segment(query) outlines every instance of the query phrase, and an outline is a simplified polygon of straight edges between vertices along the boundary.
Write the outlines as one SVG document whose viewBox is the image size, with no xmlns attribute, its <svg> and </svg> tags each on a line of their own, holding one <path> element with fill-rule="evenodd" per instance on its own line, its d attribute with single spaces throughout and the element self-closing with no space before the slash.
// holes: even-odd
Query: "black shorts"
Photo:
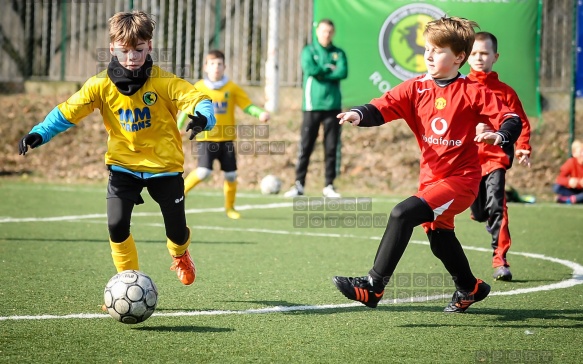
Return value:
<svg viewBox="0 0 583 364">
<path fill-rule="evenodd" d="M 214 160 L 218 160 L 222 171 L 227 172 L 232 172 L 237 170 L 235 144 L 233 141 L 215 142 L 209 142 L 205 141 L 196 143 L 196 154 L 198 157 L 198 166 L 212 170 Z"/>
<path fill-rule="evenodd" d="M 108 224 L 111 240 L 119 242 L 125 240 L 130 232 L 131 217 L 134 205 L 145 203 L 140 194 L 145 187 L 153 200 L 159 205 L 163 218 L 167 238 L 179 245 L 184 244 L 188 239 L 188 231 L 186 221 L 184 202 L 184 182 L 182 174 L 145 178 L 141 178 L 129 173 L 110 170 L 109 181 L 107 188 L 107 206 Z"/>
<path fill-rule="evenodd" d="M 107 188 L 107 199 L 112 198 L 119 198 L 131 201 L 136 205 L 145 203 L 141 196 L 143 188 L 147 189 L 152 198 L 162 206 L 167 205 L 175 205 L 177 200 L 183 199 L 184 191 L 184 181 L 181 174 L 173 176 L 156 177 L 147 179 L 142 179 L 127 173 L 121 172 L 110 171 L 109 180 Z"/>
</svg>

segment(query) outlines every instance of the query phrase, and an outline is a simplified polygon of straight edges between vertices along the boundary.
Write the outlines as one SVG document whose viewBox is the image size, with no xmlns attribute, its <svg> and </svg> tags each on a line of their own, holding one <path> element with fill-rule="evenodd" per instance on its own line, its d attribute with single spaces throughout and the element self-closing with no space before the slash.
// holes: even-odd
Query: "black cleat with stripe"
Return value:
<svg viewBox="0 0 583 364">
<path fill-rule="evenodd" d="M 454 292 L 451 302 L 445 307 L 444 312 L 453 313 L 462 313 L 466 311 L 469 306 L 486 298 L 490 291 L 490 286 L 478 278 L 474 289 L 472 292 L 462 291 L 458 290 Z"/>
<path fill-rule="evenodd" d="M 369 276 L 359 277 L 350 277 L 334 276 L 333 281 L 339 291 L 346 297 L 351 300 L 358 301 L 371 308 L 376 308 L 384 293 L 384 287 L 376 290 L 371 282 L 372 280 Z"/>
</svg>

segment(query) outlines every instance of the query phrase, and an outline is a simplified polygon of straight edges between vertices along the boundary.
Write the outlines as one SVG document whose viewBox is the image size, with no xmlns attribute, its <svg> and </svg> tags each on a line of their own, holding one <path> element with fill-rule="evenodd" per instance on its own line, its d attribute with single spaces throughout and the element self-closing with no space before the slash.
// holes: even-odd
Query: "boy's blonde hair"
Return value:
<svg viewBox="0 0 583 364">
<path fill-rule="evenodd" d="M 581 149 L 582 145 L 581 141 L 576 139 L 576 140 L 573 141 L 571 145 L 571 152 L 573 156 L 577 155 Z"/>
<path fill-rule="evenodd" d="M 479 27 L 477 23 L 463 18 L 455 17 L 444 17 L 427 23 L 426 28 L 423 34 L 427 41 L 441 48 L 449 47 L 456 56 L 465 51 L 465 57 L 460 65 L 460 69 L 464 65 L 471 53 L 475 37 L 475 27 Z"/>
<path fill-rule="evenodd" d="M 156 24 L 151 15 L 141 11 L 135 10 L 131 12 L 119 12 L 113 15 L 109 20 L 110 27 L 109 30 L 110 42 L 113 43 L 117 41 L 125 45 L 130 46 L 135 48 L 140 40 L 148 41 L 152 39 L 154 29 Z"/>
</svg>

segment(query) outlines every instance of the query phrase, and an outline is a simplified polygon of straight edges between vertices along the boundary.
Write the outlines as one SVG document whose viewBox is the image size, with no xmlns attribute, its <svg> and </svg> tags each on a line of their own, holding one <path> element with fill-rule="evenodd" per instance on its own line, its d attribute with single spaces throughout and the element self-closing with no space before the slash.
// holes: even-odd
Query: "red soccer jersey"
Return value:
<svg viewBox="0 0 583 364">
<path fill-rule="evenodd" d="M 404 119 L 416 137 L 421 153 L 419 182 L 423 186 L 450 176 L 462 176 L 479 180 L 481 176 L 481 169 L 478 157 L 478 146 L 474 140 L 477 122 L 488 120 L 492 127 L 501 125 L 506 118 L 516 115 L 506 106 L 487 88 L 470 80 L 463 75 L 445 87 L 439 87 L 430 75 L 424 75 L 405 81 L 370 103 L 380 111 L 386 123 L 398 119 Z"/>
<path fill-rule="evenodd" d="M 530 140 L 530 124 L 528 119 L 516 92 L 508 85 L 500 81 L 497 73 L 492 71 L 488 73 L 476 71 L 472 69 L 469 73 L 468 78 L 485 86 L 491 90 L 501 101 L 518 114 L 522 122 L 522 131 L 516 143 L 516 149 L 521 149 L 531 151 Z M 509 158 L 503 150 L 499 147 L 480 143 L 479 148 L 480 162 L 482 166 L 482 175 L 486 175 L 497 169 L 502 168 L 506 169 L 511 167 Z"/>
<path fill-rule="evenodd" d="M 583 176 L 583 165 L 579 163 L 575 157 L 571 157 L 561 166 L 560 171 L 556 179 L 556 183 L 565 187 L 570 188 L 569 183 L 569 178 L 576 178 L 580 180 Z M 579 189 L 583 188 L 583 186 L 579 183 L 575 188 Z"/>
</svg>

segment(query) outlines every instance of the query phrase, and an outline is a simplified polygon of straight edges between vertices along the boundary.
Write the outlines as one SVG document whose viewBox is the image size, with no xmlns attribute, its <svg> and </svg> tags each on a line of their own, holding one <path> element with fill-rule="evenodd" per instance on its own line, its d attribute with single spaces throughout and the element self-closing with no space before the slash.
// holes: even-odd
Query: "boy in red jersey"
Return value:
<svg viewBox="0 0 583 364">
<path fill-rule="evenodd" d="M 374 309 L 384 294 L 384 289 L 404 252 L 411 237 L 414 227 L 422 225 L 427 234 L 433 254 L 440 259 L 455 283 L 457 289 L 444 312 L 463 312 L 472 304 L 483 299 L 489 294 L 490 286 L 474 276 L 461 245 L 454 232 L 454 217 L 468 208 L 474 201 L 478 192 L 481 175 L 481 168 L 479 163 L 477 142 L 499 145 L 513 144 L 521 132 L 521 122 L 518 116 L 499 101 L 491 91 L 460 74 L 459 69 L 466 61 L 471 51 L 475 33 L 473 28 L 478 26 L 475 22 L 455 17 L 443 18 L 427 23 L 424 33 L 425 43 L 424 59 L 429 73 L 402 83 L 370 103 L 339 114 L 340 124 L 348 122 L 363 127 L 380 126 L 393 120 L 404 119 L 415 135 L 421 151 L 419 186 L 418 192 L 395 206 L 390 215 L 386 230 L 381 240 L 373 267 L 365 277 L 333 277 L 335 285 L 349 299 L 358 301 Z M 487 131 L 476 135 L 476 125 L 486 117 L 492 130 L 496 124 L 501 126 L 496 132 Z"/>
<path fill-rule="evenodd" d="M 509 224 L 505 190 L 505 180 L 506 170 L 511 168 L 514 155 L 518 158 L 519 163 L 530 167 L 529 157 L 531 152 L 530 139 L 530 125 L 516 92 L 508 85 L 500 81 L 496 72 L 492 71 L 493 65 L 498 59 L 499 55 L 497 51 L 498 40 L 493 34 L 486 32 L 476 33 L 472 51 L 467 59 L 471 69 L 468 78 L 489 88 L 501 101 L 518 114 L 522 122 L 522 131 L 516 143 L 516 152 L 513 144 L 508 144 L 503 148 L 482 143 L 478 145 L 480 161 L 482 168 L 482 177 L 477 198 L 471 206 L 471 217 L 478 222 L 486 222 L 486 228 L 492 236 L 492 243 L 493 253 L 492 266 L 494 270 L 493 276 L 495 280 L 511 281 L 512 277 L 506 257 L 507 252 L 512 244 L 508 224 Z"/>
<path fill-rule="evenodd" d="M 583 203 L 583 145 L 578 139 L 572 142 L 572 157 L 570 158 L 561 166 L 559 174 L 553 187 L 553 191 L 557 194 L 556 202 L 570 204 Z"/>
</svg>

